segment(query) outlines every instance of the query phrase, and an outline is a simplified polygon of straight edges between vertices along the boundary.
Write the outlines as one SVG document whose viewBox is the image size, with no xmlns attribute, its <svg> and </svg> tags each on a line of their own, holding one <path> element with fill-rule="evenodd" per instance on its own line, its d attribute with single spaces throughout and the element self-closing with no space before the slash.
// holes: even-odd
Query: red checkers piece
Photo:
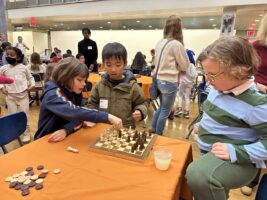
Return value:
<svg viewBox="0 0 267 200">
<path fill-rule="evenodd" d="M 35 189 L 37 190 L 41 190 L 43 188 L 43 184 L 41 183 L 39 183 L 35 185 Z"/>
<path fill-rule="evenodd" d="M 30 193 L 29 189 L 24 189 L 26 190 L 22 190 L 21 194 L 22 196 L 26 196 L 30 194 Z"/>
<path fill-rule="evenodd" d="M 37 168 L 37 170 L 41 170 L 45 168 L 44 167 L 43 165 L 38 165 Z"/>
</svg>

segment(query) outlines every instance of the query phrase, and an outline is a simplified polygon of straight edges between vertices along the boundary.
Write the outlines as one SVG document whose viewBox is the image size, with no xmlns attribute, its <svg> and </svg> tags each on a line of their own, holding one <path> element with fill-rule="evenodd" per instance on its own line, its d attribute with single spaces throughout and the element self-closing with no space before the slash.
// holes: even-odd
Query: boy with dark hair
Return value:
<svg viewBox="0 0 267 200">
<path fill-rule="evenodd" d="M 103 65 L 105 66 L 107 73 L 103 75 L 102 79 L 97 84 L 89 99 L 89 108 L 99 109 L 99 110 L 108 112 L 122 119 L 123 126 L 127 127 L 131 127 L 135 128 L 135 121 L 141 121 L 146 117 L 147 113 L 147 103 L 143 93 L 137 82 L 133 74 L 128 71 L 124 71 L 124 69 L 127 64 L 127 52 L 125 48 L 122 44 L 118 43 L 109 43 L 103 47 L 102 55 Z"/>
<path fill-rule="evenodd" d="M 84 39 L 79 42 L 78 45 L 78 53 L 79 53 L 83 54 L 85 59 L 85 63 L 90 71 L 95 72 L 99 71 L 98 70 L 97 60 L 98 56 L 98 51 L 96 42 L 90 39 L 91 33 L 90 29 L 88 28 L 83 28 L 82 31 L 82 33 L 84 37 Z"/>
</svg>

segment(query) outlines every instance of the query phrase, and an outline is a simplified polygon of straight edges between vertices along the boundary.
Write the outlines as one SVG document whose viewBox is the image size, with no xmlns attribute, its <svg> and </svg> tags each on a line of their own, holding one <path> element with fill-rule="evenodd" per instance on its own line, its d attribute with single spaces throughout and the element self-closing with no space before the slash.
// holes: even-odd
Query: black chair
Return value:
<svg viewBox="0 0 267 200">
<path fill-rule="evenodd" d="M 33 79 L 34 77 L 35 82 L 40 83 L 41 83 L 41 86 L 35 86 L 35 88 L 29 92 L 30 107 L 32 105 L 34 101 L 36 101 L 36 105 L 39 106 L 40 98 L 40 92 L 43 93 L 44 91 L 44 87 L 43 83 L 44 79 L 44 73 L 32 73 Z M 34 94 L 33 96 L 31 93 L 32 91 Z"/>
<path fill-rule="evenodd" d="M 23 112 L 17 112 L 19 113 L 15 113 L 1 117 L 0 118 L 0 145 L 2 149 L 5 154 L 9 152 L 7 150 L 5 146 L 5 145 L 16 139 L 18 139 L 20 146 L 23 146 L 22 141 L 21 141 L 19 136 L 25 132 L 27 124 L 27 117 L 25 113 Z"/>
</svg>

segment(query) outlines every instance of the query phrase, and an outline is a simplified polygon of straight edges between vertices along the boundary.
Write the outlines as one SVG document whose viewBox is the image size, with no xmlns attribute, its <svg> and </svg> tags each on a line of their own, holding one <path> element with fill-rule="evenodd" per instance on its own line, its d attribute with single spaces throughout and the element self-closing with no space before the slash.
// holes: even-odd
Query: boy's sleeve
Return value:
<svg viewBox="0 0 267 200">
<path fill-rule="evenodd" d="M 247 122 L 259 137 L 259 140 L 258 140 L 253 143 L 245 145 L 233 145 L 235 149 L 236 153 L 237 164 L 238 163 L 252 163 L 256 164 L 257 168 L 266 168 L 264 161 L 267 160 L 267 104 L 266 104 L 254 107 L 253 111 L 249 113 L 248 119 Z"/>
<path fill-rule="evenodd" d="M 99 92 L 98 85 L 97 83 L 93 90 L 88 100 L 88 108 L 93 109 L 99 109 Z"/>
<path fill-rule="evenodd" d="M 137 83 L 134 83 L 133 88 L 133 97 L 132 102 L 134 110 L 139 110 L 142 114 L 142 121 L 145 117 L 146 119 L 147 114 L 147 110 L 148 104 L 141 88 Z"/>
<path fill-rule="evenodd" d="M 108 113 L 99 111 L 92 109 L 88 109 L 84 107 L 74 105 L 71 101 L 70 101 L 63 95 L 62 94 L 60 88 L 55 89 L 57 90 L 53 90 L 49 91 L 46 95 L 49 97 L 44 98 L 42 103 L 45 104 L 46 108 L 51 112 L 60 117 L 69 121 L 90 121 L 96 123 L 108 123 Z"/>
</svg>

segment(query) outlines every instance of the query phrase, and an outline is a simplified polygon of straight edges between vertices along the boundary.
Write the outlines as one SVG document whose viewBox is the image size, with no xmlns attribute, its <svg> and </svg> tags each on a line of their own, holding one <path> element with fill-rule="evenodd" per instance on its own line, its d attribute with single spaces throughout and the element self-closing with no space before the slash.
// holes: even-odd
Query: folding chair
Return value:
<svg viewBox="0 0 267 200">
<path fill-rule="evenodd" d="M 44 79 L 44 73 L 32 73 L 32 75 L 36 83 L 40 83 L 40 86 L 35 86 L 35 88 L 29 92 L 30 107 L 34 101 L 36 101 L 36 105 L 39 106 L 40 98 L 39 92 L 44 92 L 44 87 L 43 83 Z M 30 92 L 34 92 L 35 94 L 34 96 L 30 94 L 32 93 Z"/>
<path fill-rule="evenodd" d="M 25 113 L 23 112 L 18 112 L 12 114 L 1 117 L 0 118 L 0 145 L 2 149 L 5 154 L 8 152 L 5 146 L 7 144 L 16 139 L 18 139 L 20 146 L 23 146 L 22 141 L 21 141 L 19 136 L 25 132 L 27 123 L 27 117 Z"/>
<path fill-rule="evenodd" d="M 188 129 L 188 133 L 186 137 L 186 139 L 190 139 L 189 138 L 193 130 L 194 126 L 196 122 L 200 121 L 201 117 L 202 119 L 203 111 L 203 104 L 206 99 L 207 99 L 208 93 L 209 92 L 205 91 L 206 87 L 206 82 L 202 82 L 204 83 L 200 83 L 198 87 L 197 95 L 198 103 L 198 107 L 199 113 L 197 117 L 189 124 Z"/>
</svg>

